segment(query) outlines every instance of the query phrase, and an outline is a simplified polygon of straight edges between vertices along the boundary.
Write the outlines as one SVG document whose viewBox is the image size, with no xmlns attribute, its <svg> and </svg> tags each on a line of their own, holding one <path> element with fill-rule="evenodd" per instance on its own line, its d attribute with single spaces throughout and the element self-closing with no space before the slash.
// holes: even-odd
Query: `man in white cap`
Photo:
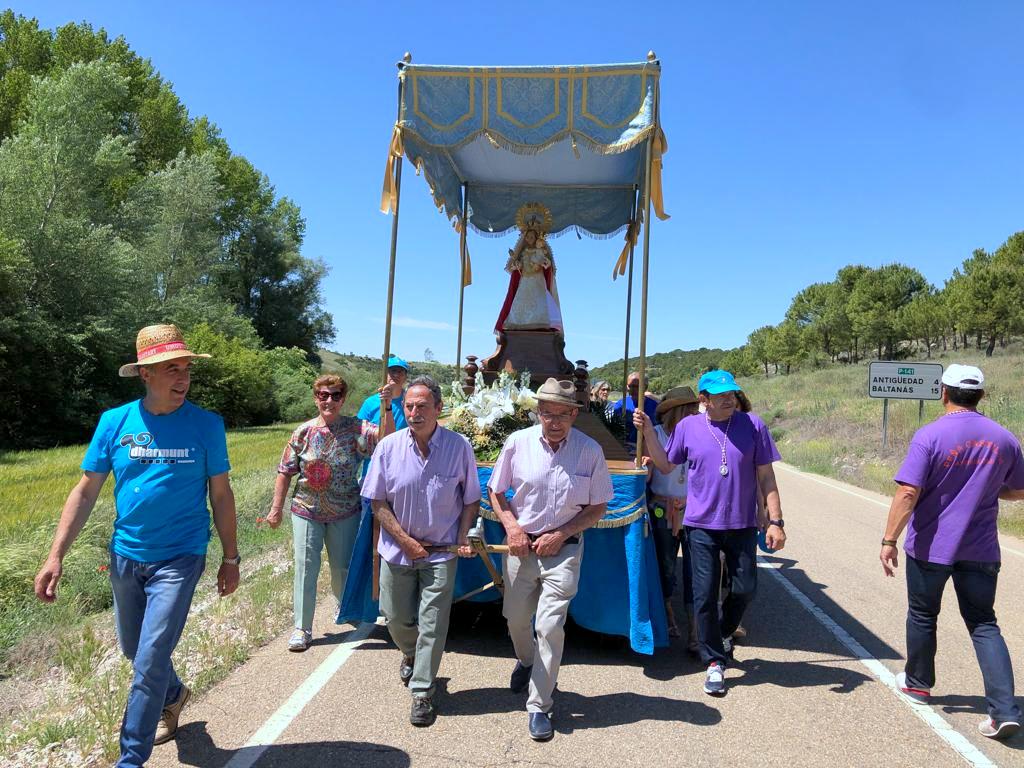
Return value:
<svg viewBox="0 0 1024 768">
<path fill-rule="evenodd" d="M 880 556 L 885 575 L 893 576 L 898 564 L 897 539 L 907 527 L 905 543 L 908 599 L 907 630 L 907 659 L 904 671 L 897 676 L 898 690 L 914 701 L 928 704 L 935 680 L 936 626 L 946 582 L 952 577 L 961 615 L 969 630 L 983 678 L 989 716 L 978 725 L 983 736 L 1004 740 L 1020 730 L 1020 709 L 1014 700 L 1014 681 L 1010 656 L 993 611 L 1001 556 L 996 525 L 999 499 L 1024 500 L 1024 460 L 1019 442 L 1010 432 L 976 410 L 984 392 L 984 376 L 979 368 L 953 363 L 942 375 L 942 402 L 946 411 L 940 418 L 916 431 L 906 457 L 894 479 L 899 484 L 888 515 Z"/>
<path fill-rule="evenodd" d="M 220 596 L 232 594 L 238 586 L 240 557 L 237 549 L 235 503 L 230 484 L 225 431 L 221 417 L 187 402 L 192 358 L 210 356 L 191 352 L 175 325 L 159 325 L 143 328 L 137 336 L 137 361 L 120 367 L 120 377 L 141 377 L 146 396 L 103 413 L 81 466 L 84 474 L 66 500 L 49 556 L 35 579 L 35 594 L 46 603 L 56 600 L 63 559 L 86 522 L 109 473 L 114 472 L 116 511 L 109 566 L 118 639 L 123 652 L 135 669 L 121 726 L 119 768 L 139 768 L 148 761 L 154 745 L 174 738 L 181 710 L 191 693 L 172 668 L 171 656 L 181 636 L 197 582 L 205 567 L 210 525 L 209 500 L 223 552 L 217 580 Z"/>
<path fill-rule="evenodd" d="M 539 424 L 509 435 L 495 464 L 488 486 L 492 505 L 506 531 L 509 550 L 503 565 L 505 585 L 503 612 L 507 620 L 517 659 L 509 684 L 514 693 L 528 689 L 529 736 L 541 742 L 553 737 L 551 717 L 552 700 L 564 644 L 564 626 L 570 602 L 577 592 L 583 548 L 582 533 L 602 518 L 613 495 L 611 480 L 600 445 L 572 427 L 579 410 L 573 383 L 549 378 L 537 392 Z M 510 501 L 505 494 L 510 489 L 515 493 Z"/>
</svg>

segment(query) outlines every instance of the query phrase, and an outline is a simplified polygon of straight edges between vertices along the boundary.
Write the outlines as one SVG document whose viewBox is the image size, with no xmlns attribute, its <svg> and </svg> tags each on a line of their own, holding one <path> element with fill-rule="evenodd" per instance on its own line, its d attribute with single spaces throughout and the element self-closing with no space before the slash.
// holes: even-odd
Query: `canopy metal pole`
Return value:
<svg viewBox="0 0 1024 768">
<path fill-rule="evenodd" d="M 645 210 L 641 294 L 640 343 L 638 373 L 640 378 L 639 387 L 639 402 L 635 405 L 643 411 L 645 403 L 646 355 L 646 340 L 648 297 L 649 255 L 651 219 L 651 179 L 653 144 L 657 127 L 657 121 L 646 146 L 646 176 L 644 186 L 644 200 Z M 643 430 L 638 430 L 635 464 L 637 469 L 641 469 L 643 452 Z"/>
<path fill-rule="evenodd" d="M 634 269 L 634 255 L 635 245 L 631 239 L 629 248 L 627 294 L 625 329 L 624 357 L 623 366 L 622 395 L 623 407 L 622 411 L 623 423 L 628 435 L 630 417 L 625 406 L 628 390 L 627 386 L 629 365 L 629 348 L 631 325 L 631 310 Z M 634 194 L 631 206 L 630 226 L 636 226 L 636 219 L 638 208 L 639 187 L 634 184 Z"/>
<path fill-rule="evenodd" d="M 395 186 L 396 194 L 394 206 L 391 237 L 389 272 L 386 310 L 384 348 L 382 358 L 382 386 L 387 384 L 387 365 L 390 354 L 394 288 L 396 265 L 397 241 L 399 222 L 399 212 L 403 158 L 400 156 L 395 159 Z M 400 122 L 404 81 L 404 77 L 400 76 L 398 87 L 398 114 L 396 120 L 396 124 Z M 404 63 L 411 61 L 411 57 L 407 52 L 403 58 Z"/>
<path fill-rule="evenodd" d="M 463 182 L 461 231 L 460 236 L 460 276 L 458 322 L 457 337 L 457 350 L 455 364 L 456 381 L 458 380 L 461 369 L 464 304 L 467 252 L 468 204 L 468 182 Z"/>
</svg>

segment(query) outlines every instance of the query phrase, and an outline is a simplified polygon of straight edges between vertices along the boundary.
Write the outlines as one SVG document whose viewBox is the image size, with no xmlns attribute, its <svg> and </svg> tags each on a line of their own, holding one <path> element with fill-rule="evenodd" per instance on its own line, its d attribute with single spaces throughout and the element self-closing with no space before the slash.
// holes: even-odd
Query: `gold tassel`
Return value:
<svg viewBox="0 0 1024 768">
<path fill-rule="evenodd" d="M 462 287 L 469 287 L 472 283 L 472 269 L 470 255 L 467 241 L 465 252 L 465 261 Z M 461 218 L 456 218 L 454 224 L 455 231 L 461 235 L 462 231 L 462 222 Z"/>
<path fill-rule="evenodd" d="M 401 129 L 396 122 L 388 152 L 385 170 L 380 207 L 380 211 L 385 214 L 390 213 L 397 209 L 397 194 L 398 196 L 395 160 L 401 158 L 404 152 Z"/>
<path fill-rule="evenodd" d="M 626 271 L 630 249 L 635 246 L 638 240 L 639 230 L 639 221 L 633 220 L 627 227 L 625 238 L 625 244 L 613 269 L 612 280 L 616 280 L 619 275 L 624 275 Z"/>
<path fill-rule="evenodd" d="M 664 210 L 662 179 L 662 157 L 668 150 L 667 139 L 663 131 L 659 128 L 652 146 L 651 191 L 651 202 L 657 216 L 660 220 L 666 220 L 671 217 Z"/>
</svg>

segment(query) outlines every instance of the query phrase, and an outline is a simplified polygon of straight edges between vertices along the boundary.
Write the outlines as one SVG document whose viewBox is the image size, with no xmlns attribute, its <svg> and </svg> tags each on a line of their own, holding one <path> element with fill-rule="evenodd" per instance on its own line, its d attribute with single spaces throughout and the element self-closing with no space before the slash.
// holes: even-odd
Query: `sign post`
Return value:
<svg viewBox="0 0 1024 768">
<path fill-rule="evenodd" d="M 871 398 L 883 399 L 882 445 L 883 450 L 888 448 L 888 411 L 889 399 L 919 400 L 918 418 L 919 424 L 923 418 L 924 400 L 941 400 L 941 379 L 943 368 L 942 364 L 930 363 L 879 361 L 869 363 L 868 393 Z"/>
</svg>

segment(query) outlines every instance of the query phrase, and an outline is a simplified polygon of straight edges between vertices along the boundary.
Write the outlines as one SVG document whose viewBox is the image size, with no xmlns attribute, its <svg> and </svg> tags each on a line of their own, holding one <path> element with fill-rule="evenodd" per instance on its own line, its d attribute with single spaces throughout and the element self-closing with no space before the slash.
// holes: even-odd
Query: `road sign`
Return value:
<svg viewBox="0 0 1024 768">
<path fill-rule="evenodd" d="M 941 399 L 941 379 L 943 368 L 942 364 L 911 362 L 871 362 L 869 366 L 868 395 L 874 398 L 894 399 L 935 400 Z"/>
</svg>

